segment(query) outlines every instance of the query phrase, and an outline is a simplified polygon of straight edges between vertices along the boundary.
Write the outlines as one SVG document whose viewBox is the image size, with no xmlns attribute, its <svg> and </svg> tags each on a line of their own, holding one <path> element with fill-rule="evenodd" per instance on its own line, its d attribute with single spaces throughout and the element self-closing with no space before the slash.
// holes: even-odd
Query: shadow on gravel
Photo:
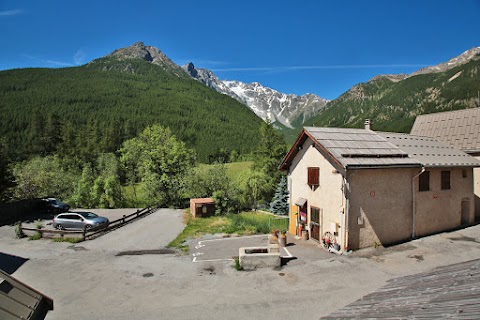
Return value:
<svg viewBox="0 0 480 320">
<path fill-rule="evenodd" d="M 471 242 L 480 243 L 478 240 L 474 238 L 461 235 L 459 235 L 457 236 L 448 238 L 449 240 L 454 241 L 460 241 Z"/>
<path fill-rule="evenodd" d="M 3 253 L 0 252 L 0 269 L 1 269 L 10 275 L 12 274 L 26 262 L 30 259 L 28 259 L 17 256 L 7 254 Z"/>
<path fill-rule="evenodd" d="M 156 254 L 176 254 L 176 251 L 172 249 L 164 248 L 163 249 L 143 250 L 139 250 L 125 251 L 117 253 L 115 256 L 133 255 L 137 255 Z"/>
<path fill-rule="evenodd" d="M 281 266 L 287 265 L 286 264 L 290 261 L 295 260 L 298 258 L 296 257 L 281 257 Z"/>
</svg>

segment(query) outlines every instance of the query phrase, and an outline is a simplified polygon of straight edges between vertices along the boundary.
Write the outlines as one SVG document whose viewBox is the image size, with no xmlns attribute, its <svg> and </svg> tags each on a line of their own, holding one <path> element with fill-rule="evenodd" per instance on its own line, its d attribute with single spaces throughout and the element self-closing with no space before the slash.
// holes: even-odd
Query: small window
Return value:
<svg viewBox="0 0 480 320">
<path fill-rule="evenodd" d="M 309 167 L 308 170 L 308 185 L 313 186 L 318 186 L 319 184 L 319 167 Z"/>
<path fill-rule="evenodd" d="M 419 191 L 428 191 L 430 190 L 429 181 L 429 171 L 424 171 L 419 177 Z"/>
<path fill-rule="evenodd" d="M 450 171 L 442 171 L 441 174 L 441 190 L 448 190 L 451 188 L 450 183 Z"/>
<path fill-rule="evenodd" d="M 462 169 L 462 176 L 463 178 L 467 178 L 468 177 L 467 170 L 466 169 Z"/>
</svg>

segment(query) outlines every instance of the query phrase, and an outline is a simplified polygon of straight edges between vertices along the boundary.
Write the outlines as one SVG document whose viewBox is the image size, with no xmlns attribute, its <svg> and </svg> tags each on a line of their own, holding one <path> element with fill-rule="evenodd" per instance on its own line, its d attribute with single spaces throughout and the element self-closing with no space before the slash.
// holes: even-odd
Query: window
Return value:
<svg viewBox="0 0 480 320">
<path fill-rule="evenodd" d="M 319 167 L 309 167 L 308 170 L 308 185 L 311 186 L 318 186 L 319 184 Z"/>
<path fill-rule="evenodd" d="M 467 178 L 468 177 L 467 170 L 466 169 L 462 169 L 462 176 L 463 178 Z"/>
<path fill-rule="evenodd" d="M 419 191 L 428 191 L 430 190 L 429 185 L 429 171 L 424 171 L 419 177 Z"/>
<path fill-rule="evenodd" d="M 450 171 L 441 171 L 441 190 L 449 190 L 450 188 Z"/>
</svg>

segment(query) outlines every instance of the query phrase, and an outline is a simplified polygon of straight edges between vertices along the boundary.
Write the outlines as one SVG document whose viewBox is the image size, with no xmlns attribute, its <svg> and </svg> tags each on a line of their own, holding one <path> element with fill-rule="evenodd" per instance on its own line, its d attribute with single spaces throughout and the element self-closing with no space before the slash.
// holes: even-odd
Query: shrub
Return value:
<svg viewBox="0 0 480 320">
<path fill-rule="evenodd" d="M 56 242 L 68 242 L 73 244 L 78 243 L 83 241 L 83 239 L 81 238 L 67 238 L 59 237 L 57 238 L 53 238 L 53 241 Z"/>
<path fill-rule="evenodd" d="M 44 228 L 44 224 L 43 220 L 40 219 L 36 221 L 35 224 L 35 228 L 38 229 L 42 229 Z"/>
<path fill-rule="evenodd" d="M 34 235 L 30 236 L 29 235 L 29 240 L 38 240 L 42 238 L 42 233 L 40 232 L 36 232 Z"/>
<path fill-rule="evenodd" d="M 22 229 L 22 224 L 19 220 L 19 222 L 17 222 L 15 228 L 16 238 L 19 239 L 24 238 L 26 236 Z"/>
<path fill-rule="evenodd" d="M 237 271 L 243 271 L 243 268 L 240 263 L 239 258 L 240 257 L 235 257 L 234 264 L 233 268 L 234 267 Z"/>
</svg>

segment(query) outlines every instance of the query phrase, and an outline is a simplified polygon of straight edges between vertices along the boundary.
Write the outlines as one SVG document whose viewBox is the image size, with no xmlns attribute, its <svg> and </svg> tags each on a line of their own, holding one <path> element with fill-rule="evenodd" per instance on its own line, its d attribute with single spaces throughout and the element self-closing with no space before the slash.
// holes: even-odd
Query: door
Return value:
<svg viewBox="0 0 480 320">
<path fill-rule="evenodd" d="M 461 225 L 466 225 L 470 223 L 470 203 L 469 199 L 463 199 L 461 203 Z"/>
<path fill-rule="evenodd" d="M 73 214 L 71 215 L 70 216 L 70 225 L 69 227 L 73 229 L 82 229 L 84 228 L 83 217 L 82 219 L 79 215 Z"/>
<path fill-rule="evenodd" d="M 62 220 L 60 222 L 64 228 L 73 228 L 73 224 L 72 215 L 68 214 L 63 216 L 62 215 Z"/>
<path fill-rule="evenodd" d="M 315 207 L 311 207 L 311 219 L 310 228 L 311 236 L 314 240 L 319 241 L 320 241 L 320 211 L 321 209 Z"/>
</svg>

